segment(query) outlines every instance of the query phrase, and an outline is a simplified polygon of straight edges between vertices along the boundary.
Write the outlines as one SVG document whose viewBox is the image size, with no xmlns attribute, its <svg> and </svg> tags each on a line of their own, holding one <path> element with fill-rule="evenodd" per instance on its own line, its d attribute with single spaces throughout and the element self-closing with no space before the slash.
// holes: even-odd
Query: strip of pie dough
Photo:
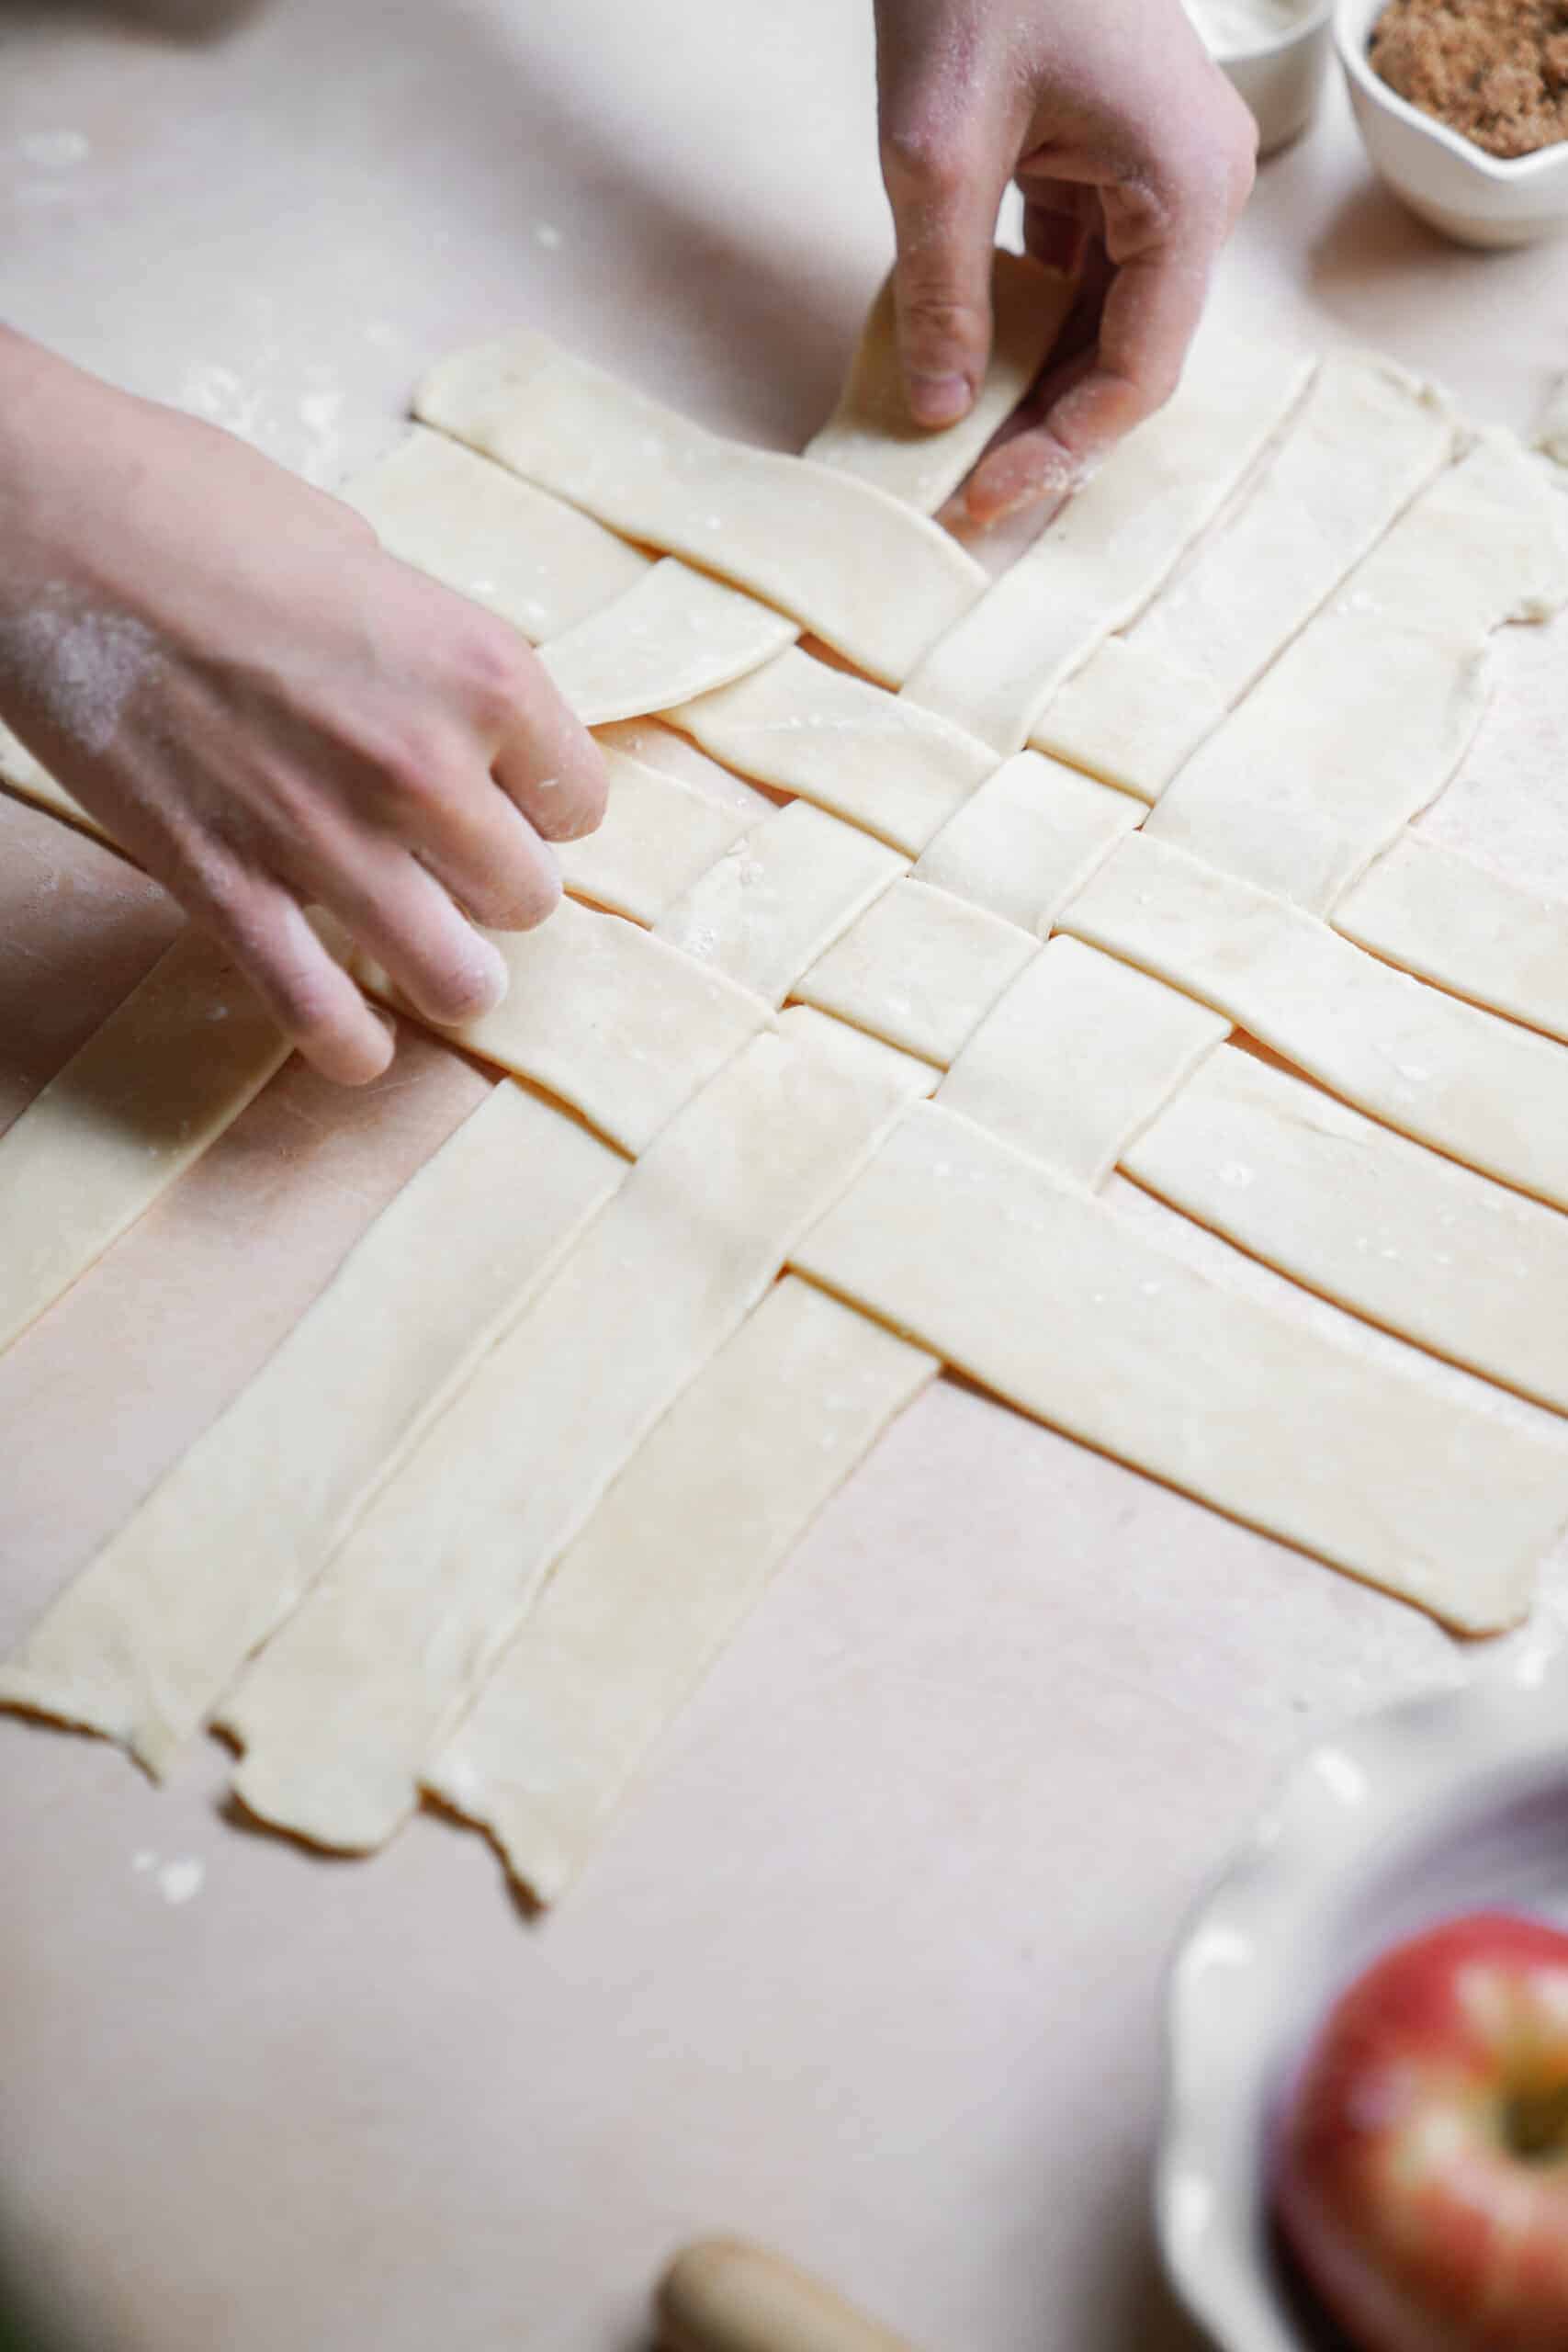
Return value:
<svg viewBox="0 0 1568 2352">
<path fill-rule="evenodd" d="M 1040 936 L 1046 934 L 1061 907 L 1068 902 L 1117 842 L 1140 823 L 1145 810 L 1133 797 L 1033 752 L 1024 752 L 998 766 L 926 847 L 914 867 L 915 877 L 964 898 Z"/>
<path fill-rule="evenodd" d="M 645 1152 L 607 1207 L 380 1493 L 312 1592 L 245 1676 L 220 1718 L 247 1748 L 234 1784 L 244 1803 L 264 1818 L 335 1848 L 365 1851 L 388 1838 L 417 1801 L 417 1780 L 515 1631 L 542 1579 L 646 1435 L 763 1295 L 796 1238 L 856 1173 L 932 1076 L 923 1066 L 804 1009 L 753 1042 Z"/>
<path fill-rule="evenodd" d="M 1377 624 L 1345 609 L 1320 617 L 1171 784 L 1147 820 L 1147 833 L 1323 914 L 1356 876 L 1448 782 L 1472 740 L 1483 708 L 1483 648 L 1469 637 L 1405 626 L 1397 617 Z"/>
<path fill-rule="evenodd" d="M 1145 1240 L 1119 1213 L 939 1104 L 920 1104 L 895 1131 L 864 1172 L 792 1254 L 792 1262 L 1024 1410 L 1228 1513 L 1414 1601 L 1459 1629 L 1482 1633 L 1514 1622 L 1528 1611 L 1536 1565 L 1568 1516 L 1568 1454 L 1357 1355 L 1199 1274 Z"/>
<path fill-rule="evenodd" d="M 538 1084 L 581 1113 L 622 1149 L 635 1155 L 773 1016 L 763 1001 L 619 916 L 595 911 L 565 899 L 547 922 L 529 933 L 487 933 L 506 961 L 511 986 L 496 1010 L 459 1027 L 437 1031 L 477 1056 Z M 411 1011 L 381 969 L 360 954 L 352 967 L 362 985 L 404 1012 Z"/>
<path fill-rule="evenodd" d="M 1187 546 L 1212 519 L 1300 397 L 1311 363 L 1283 359 L 1269 345 L 1230 342 L 1213 334 L 1201 337 L 1179 391 L 1164 411 L 1139 427 L 1069 503 L 1061 515 L 908 673 L 904 692 L 1010 753 L 1021 748 L 1055 689 L 1106 636 L 1133 617 L 1161 584 Z"/>
<path fill-rule="evenodd" d="M 1077 290 L 1075 278 L 1000 249 L 992 255 L 993 339 L 987 375 L 971 412 L 955 425 L 935 433 L 915 426 L 909 417 L 897 345 L 891 275 L 874 302 L 837 411 L 808 445 L 807 454 L 818 462 L 840 468 L 925 513 L 934 513 L 957 487 L 1033 385 L 1060 333 Z"/>
<path fill-rule="evenodd" d="M 1430 839 L 1413 833 L 1402 837 L 1332 908 L 1333 928 L 1390 962 L 1456 994 L 1568 1042 L 1568 899 L 1541 896 Z"/>
<path fill-rule="evenodd" d="M 1455 451 L 1455 421 L 1447 401 L 1434 388 L 1379 356 L 1326 356 L 1277 451 L 1233 519 L 1215 533 L 1127 634 L 1131 646 L 1202 678 L 1228 702 L 1238 699 L 1378 542 Z"/>
<path fill-rule="evenodd" d="M 0 1349 L 8 1345 L 80 1277 L 230 1125 L 282 1065 L 291 1048 L 224 951 L 203 934 L 187 928 L 0 1138 Z"/>
<path fill-rule="evenodd" d="M 992 749 L 940 717 L 794 648 L 760 666 L 740 682 L 666 709 L 664 716 L 716 757 L 759 782 L 799 796 L 863 827 L 909 854 L 919 853 L 998 764 Z"/>
<path fill-rule="evenodd" d="M 1323 364 L 1279 450 L 1229 526 L 1214 533 L 1127 633 L 1104 644 L 1055 699 L 1035 729 L 1036 741 L 1154 801 L 1200 741 L 1321 605 L 1452 452 L 1455 429 L 1446 406 L 1432 390 L 1381 358 L 1329 357 Z"/>
<path fill-rule="evenodd" d="M 1068 286 L 1064 278 L 1016 255 L 995 254 L 992 290 L 998 325 L 986 382 L 969 416 L 936 434 L 915 434 L 908 423 L 893 326 L 890 284 L 885 287 L 866 325 L 836 415 L 808 445 L 807 456 L 931 513 L 971 469 L 996 428 L 1028 390 L 1058 331 Z M 660 578 L 603 610 L 569 642 L 552 649 L 563 689 L 581 714 L 660 710 L 744 674 L 799 636 L 795 623 L 671 557 L 659 567 Z M 626 661 L 626 639 L 635 639 L 636 665 Z"/>
<path fill-rule="evenodd" d="M 542 650 L 543 665 L 577 717 L 590 727 L 634 717 L 746 675 L 762 660 L 793 645 L 800 631 L 794 621 L 672 557 L 653 565 L 631 591 Z"/>
<path fill-rule="evenodd" d="M 1122 1157 L 1122 1168 L 1150 1191 L 1299 1282 L 1404 1337 L 1562 1411 L 1568 1411 L 1568 1219 L 1382 1129 L 1320 1091 L 1239 1050 L 1212 1055 Z"/>
<path fill-rule="evenodd" d="M 1224 1017 L 1132 967 L 1064 935 L 1041 949 L 973 1034 L 939 1090 L 937 1100 L 1042 1161 L 1056 1175 L 1092 1189 L 1103 1182 L 1131 1142 L 1228 1033 Z"/>
<path fill-rule="evenodd" d="M 514 1878 L 542 1903 L 559 1898 L 605 1833 L 612 1809 L 661 1734 L 761 1597 L 773 1574 L 825 1501 L 940 1369 L 937 1360 L 808 1284 L 789 1276 L 779 1282 L 638 1449 L 563 1557 L 473 1708 L 425 1773 L 424 1785 L 457 1812 L 490 1831 Z"/>
<path fill-rule="evenodd" d="M 564 887 L 574 895 L 643 924 L 651 924 L 757 821 L 757 815 L 731 803 L 716 801 L 671 775 L 602 743 L 609 781 L 606 815 L 597 832 L 554 847 Z"/>
<path fill-rule="evenodd" d="M 1032 730 L 1029 742 L 1152 804 L 1227 714 L 1224 695 L 1201 677 L 1144 650 L 1135 650 L 1125 636 L 1111 636 L 1060 687 Z"/>
<path fill-rule="evenodd" d="M 1568 1208 L 1568 1054 L 1558 1045 L 1393 971 L 1289 902 L 1206 865 L 1143 831 L 1121 844 L 1062 917 L 1062 928 L 1164 978 L 1214 1008 L 1326 1087 L 1383 1123 L 1522 1190 Z"/>
<path fill-rule="evenodd" d="M 96 1730 L 125 1745 L 160 1777 L 245 1662 L 297 1605 L 366 1501 L 615 1189 L 627 1164 L 570 1118 L 503 1080 L 392 1201 L 253 1381 L 183 1456 L 0 1669 L 0 1699 Z"/>
<path fill-rule="evenodd" d="M 447 359 L 426 378 L 416 398 L 417 414 L 626 535 L 728 579 L 781 610 L 874 676 L 897 683 L 982 592 L 986 576 L 977 563 L 932 522 L 846 471 L 730 441 L 707 432 L 528 330 Z"/>
<path fill-rule="evenodd" d="M 1039 949 L 1033 935 L 949 892 L 906 877 L 894 882 L 794 985 L 795 997 L 944 1068 L 998 997 Z"/>
<path fill-rule="evenodd" d="M 536 644 L 574 628 L 639 582 L 652 569 L 650 559 L 578 511 L 445 435 L 414 424 L 405 441 L 340 493 L 371 524 L 388 551 L 491 610 Z"/>
<path fill-rule="evenodd" d="M 1509 620 L 1542 620 L 1568 601 L 1568 534 L 1542 470 L 1509 436 L 1489 435 L 1420 496 L 1258 685 L 1162 796 L 1146 831 L 1322 914 L 1448 782 L 1472 735 L 1483 707 L 1481 668 L 1488 634 Z"/>
<path fill-rule="evenodd" d="M 773 1005 L 781 1003 L 799 976 L 906 868 L 906 862 L 885 844 L 803 801 L 795 801 L 772 814 L 737 842 L 660 920 L 654 936 Z"/>
</svg>

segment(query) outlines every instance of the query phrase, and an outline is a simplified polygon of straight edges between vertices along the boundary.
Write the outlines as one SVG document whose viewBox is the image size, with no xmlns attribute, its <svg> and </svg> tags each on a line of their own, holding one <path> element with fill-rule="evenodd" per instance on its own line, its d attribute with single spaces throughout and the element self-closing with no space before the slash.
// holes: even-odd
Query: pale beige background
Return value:
<svg viewBox="0 0 1568 2352">
<path fill-rule="evenodd" d="M 92 2315 L 99 2352 L 631 2350 L 652 2270 L 683 2235 L 726 2226 L 777 2241 L 942 2352 L 1192 2352 L 1154 2276 L 1145 2221 L 1163 1962 L 1183 1915 L 1307 1736 L 1343 1713 L 1472 1668 L 1416 1616 L 943 1382 L 910 1413 L 820 1522 L 671 1739 L 594 1870 L 554 1920 L 525 1923 L 479 1839 L 426 1818 L 372 1866 L 325 1863 L 222 1818 L 223 1752 L 206 1746 L 163 1795 L 107 1748 L 0 1718 L 0 2218 Z M 210 47 L 159 44 L 94 13 L 0 8 L 0 297 L 10 318 L 128 383 L 197 408 L 327 484 L 390 440 L 414 374 L 445 345 L 527 318 L 717 425 L 787 446 L 820 419 L 887 246 L 871 138 L 869 0 L 497 0 L 417 7 L 377 0 L 278 0 Z M 341 1095 L 291 1069 L 187 1181 L 0 1365 L 0 1641 L 8 1641 L 282 1333 L 378 1205 L 479 1095 L 478 1076 L 417 1040 L 369 1096 Z M 1316 135 L 1269 167 L 1220 297 L 1230 312 L 1295 343 L 1369 339 L 1444 376 L 1479 412 L 1524 424 L 1568 353 L 1562 251 L 1475 258 L 1442 247 L 1369 182 L 1337 92 Z M 167 903 L 108 855 L 10 804 L 0 807 L 0 1119 L 12 1116 L 169 935 Z M 1500 700 L 1441 829 L 1566 889 L 1564 635 L 1508 648 Z M 1259 1290 L 1280 1287 L 1196 1237 L 1192 1252 Z M 199 1862 L 200 1891 L 171 1905 L 161 1870 Z"/>
</svg>

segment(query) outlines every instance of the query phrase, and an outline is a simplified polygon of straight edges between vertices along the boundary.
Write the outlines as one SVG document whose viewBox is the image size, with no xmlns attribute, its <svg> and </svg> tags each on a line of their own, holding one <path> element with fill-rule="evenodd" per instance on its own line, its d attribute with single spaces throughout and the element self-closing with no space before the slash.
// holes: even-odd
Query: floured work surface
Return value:
<svg viewBox="0 0 1568 2352">
<path fill-rule="evenodd" d="M 591 720 L 615 718 L 607 824 L 566 862 L 570 900 L 541 933 L 506 940 L 512 993 L 458 1041 L 504 1080 L 393 1199 L 242 1391 L 102 1539 L 0 1672 L 0 1699 L 118 1738 L 160 1774 L 205 1722 L 242 1745 L 234 1785 L 253 1815 L 345 1852 L 383 1845 L 425 1793 L 490 1831 L 520 1884 L 548 1900 L 582 1867 L 626 1784 L 820 1503 L 946 1363 L 1021 1411 L 1472 1634 L 1518 1623 L 1568 1510 L 1568 1051 L 1560 1039 L 1568 906 L 1405 835 L 1466 753 L 1500 630 L 1545 627 L 1568 600 L 1568 503 L 1550 468 L 1501 434 L 1471 435 L 1427 390 L 1379 363 L 1201 349 L 1179 394 L 997 584 L 929 522 L 1061 310 L 1061 281 L 1003 257 L 999 382 L 985 415 L 912 450 L 892 426 L 886 302 L 874 312 L 842 413 L 800 461 L 724 443 L 530 334 L 445 363 L 420 394 L 421 432 L 359 495 L 451 580 L 491 582 Z M 11 1321 L 44 1317 L 136 1217 L 177 1210 L 193 1155 L 243 1116 L 270 1065 L 251 1048 L 185 1108 L 191 1026 L 164 1012 L 173 958 L 129 998 L 0 1137 L 0 1228 L 25 1270 Z M 538 582 L 516 539 L 537 518 L 563 579 Z M 1264 1267 L 1341 1309 L 1302 1315 Z M 875 673 L 853 677 L 795 642 L 804 632 Z M 127 1101 L 170 1130 L 127 1139 Z M 0 747 L 17 792 L 54 797 Z"/>
</svg>

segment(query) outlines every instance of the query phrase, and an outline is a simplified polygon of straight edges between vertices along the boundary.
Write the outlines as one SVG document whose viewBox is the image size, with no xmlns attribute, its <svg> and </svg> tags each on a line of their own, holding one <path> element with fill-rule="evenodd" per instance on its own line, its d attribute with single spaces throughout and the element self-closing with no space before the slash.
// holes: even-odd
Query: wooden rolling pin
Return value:
<svg viewBox="0 0 1568 2352">
<path fill-rule="evenodd" d="M 739 2241 L 715 2240 L 690 2245 L 674 2257 L 656 2290 L 655 2309 L 665 2352 L 913 2352 L 908 2343 L 850 2306 L 829 2290 L 777 2255 Z"/>
</svg>

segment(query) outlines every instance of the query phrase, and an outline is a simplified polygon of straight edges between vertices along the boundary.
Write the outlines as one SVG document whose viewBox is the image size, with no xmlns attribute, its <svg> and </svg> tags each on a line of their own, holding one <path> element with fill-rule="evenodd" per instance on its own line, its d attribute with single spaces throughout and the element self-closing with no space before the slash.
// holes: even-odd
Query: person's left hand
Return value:
<svg viewBox="0 0 1568 2352">
<path fill-rule="evenodd" d="M 1257 143 L 1253 119 L 1209 56 L 1179 0 L 875 0 L 882 164 L 898 241 L 895 282 L 898 331 L 912 415 L 934 428 L 965 413 L 982 380 L 989 350 L 989 264 L 1000 197 L 1015 176 L 1025 198 L 1025 244 L 1040 259 L 1084 271 L 1077 332 L 1061 355 L 1072 363 L 1046 379 L 1043 411 L 978 468 L 963 500 L 966 519 L 981 523 L 1068 491 L 1119 439 L 1171 395 L 1202 310 L 1213 264 L 1251 189 Z"/>
</svg>

